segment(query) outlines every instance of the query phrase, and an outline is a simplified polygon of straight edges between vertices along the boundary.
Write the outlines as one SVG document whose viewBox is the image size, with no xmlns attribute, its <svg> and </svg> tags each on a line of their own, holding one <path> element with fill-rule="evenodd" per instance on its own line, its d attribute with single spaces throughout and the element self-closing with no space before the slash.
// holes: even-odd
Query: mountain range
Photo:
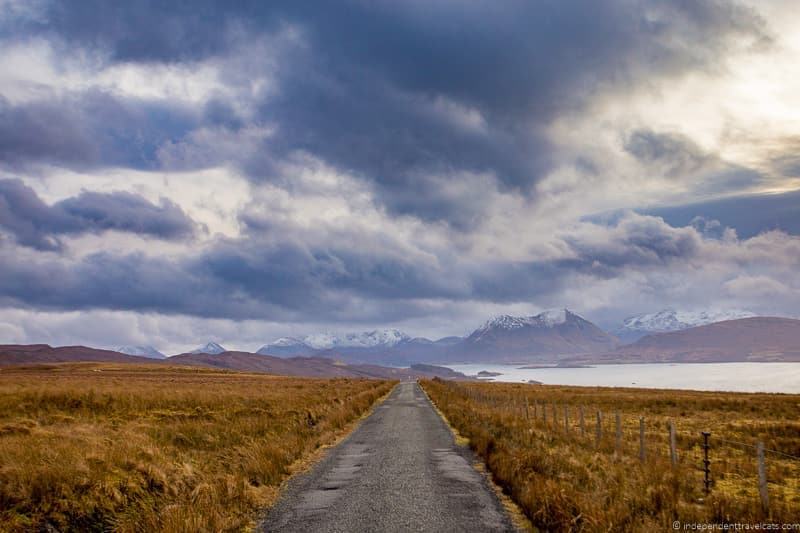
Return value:
<svg viewBox="0 0 800 533">
<path fill-rule="evenodd" d="M 434 341 L 423 338 L 413 338 L 396 330 L 367 332 L 339 337 L 329 334 L 296 338 L 284 338 L 262 347 L 257 353 L 279 356 L 295 355 L 337 357 L 349 362 L 395 365 L 406 365 L 424 362 L 442 364 L 467 363 L 543 363 L 568 364 L 576 362 L 684 362 L 764 360 L 795 360 L 795 355 L 800 349 L 800 321 L 786 318 L 756 317 L 749 311 L 733 310 L 678 311 L 669 309 L 628 318 L 617 331 L 620 335 L 612 335 L 568 309 L 546 311 L 532 316 L 503 315 L 492 318 L 465 337 L 448 337 Z M 325 338 L 327 342 L 315 344 L 309 340 Z"/>
<path fill-rule="evenodd" d="M 217 343 L 210 342 L 190 352 L 164 359 L 163 353 L 149 346 L 123 346 L 116 350 L 101 350 L 78 346 L 53 348 L 47 345 L 0 345 L 0 365 L 32 362 L 88 361 L 143 362 L 165 361 L 171 364 L 194 364 L 252 371 L 289 372 L 293 375 L 394 375 L 404 366 L 404 371 L 425 374 L 427 364 L 484 363 L 542 363 L 553 364 L 639 362 L 800 361 L 800 320 L 772 317 L 753 317 L 747 310 L 691 312 L 668 310 L 628 318 L 622 326 L 623 333 L 636 332 L 636 341 L 625 343 L 567 308 L 529 316 L 501 315 L 490 319 L 465 337 L 447 337 L 436 340 L 409 336 L 395 329 L 378 330 L 340 335 L 327 333 L 295 337 L 284 337 L 262 347 L 255 353 L 229 351 Z"/>
<path fill-rule="evenodd" d="M 566 309 L 545 311 L 533 316 L 518 317 L 502 315 L 489 320 L 466 337 L 450 337 L 434 340 L 419 337 L 413 338 L 397 330 L 382 330 L 339 336 L 328 334 L 281 338 L 260 348 L 257 353 L 278 356 L 330 356 L 334 354 L 344 360 L 354 362 L 399 365 L 419 363 L 516 362 L 534 362 L 556 360 L 564 356 L 586 353 L 604 352 L 612 349 L 620 343 L 617 339 L 578 315 Z"/>
</svg>

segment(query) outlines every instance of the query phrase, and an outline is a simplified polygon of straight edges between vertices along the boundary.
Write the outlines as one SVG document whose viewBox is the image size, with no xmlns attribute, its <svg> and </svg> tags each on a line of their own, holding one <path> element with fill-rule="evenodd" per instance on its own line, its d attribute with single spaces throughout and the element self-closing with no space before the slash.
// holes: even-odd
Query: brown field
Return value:
<svg viewBox="0 0 800 533">
<path fill-rule="evenodd" d="M 392 387 L 392 381 L 290 378 L 190 368 L 173 368 L 105 363 L 88 363 L 0 369 L 0 531 L 58 530 L 101 531 L 239 531 L 253 525 L 258 513 L 274 501 L 280 483 L 314 450 L 334 441 Z"/>
<path fill-rule="evenodd" d="M 762 512 L 759 497 L 756 452 L 747 446 L 762 440 L 766 448 L 800 457 L 800 395 L 754 394 L 548 386 L 493 383 L 450 383 L 437 380 L 422 382 L 425 390 L 454 427 L 486 463 L 496 482 L 521 508 L 536 528 L 551 531 L 591 531 L 670 530 L 675 519 L 685 523 L 720 521 L 750 523 L 765 521 L 780 523 L 800 523 L 800 461 L 768 451 L 766 457 L 770 512 Z M 713 486 L 709 496 L 703 490 L 701 431 L 710 431 L 710 467 Z M 667 423 L 670 419 L 676 423 L 678 464 L 670 464 Z M 616 411 L 620 412 L 622 424 L 622 452 L 616 454 Z M 640 462 L 640 416 L 645 418 L 645 461 Z M 603 411 L 602 433 L 599 448 L 596 444 L 596 411 Z M 585 407 L 585 434 L 580 431 L 579 406 Z M 566 430 L 563 406 L 568 409 Z M 546 405 L 547 421 L 541 415 Z M 552 405 L 557 405 L 554 421 Z"/>
</svg>

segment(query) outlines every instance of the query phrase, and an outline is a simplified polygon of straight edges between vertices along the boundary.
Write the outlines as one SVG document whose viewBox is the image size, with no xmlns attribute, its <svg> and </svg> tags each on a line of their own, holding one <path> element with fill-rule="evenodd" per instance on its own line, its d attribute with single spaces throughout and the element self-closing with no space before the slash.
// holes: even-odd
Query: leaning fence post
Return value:
<svg viewBox="0 0 800 533">
<path fill-rule="evenodd" d="M 622 440 L 621 417 L 620 412 L 616 410 L 615 417 L 616 434 L 615 441 L 615 451 L 617 454 L 621 454 Z"/>
<path fill-rule="evenodd" d="M 599 448 L 601 443 L 602 435 L 602 412 L 598 409 L 596 417 L 596 447 Z"/>
<path fill-rule="evenodd" d="M 537 418 L 538 414 L 538 401 L 534 400 L 533 409 L 533 416 L 534 422 Z"/>
<path fill-rule="evenodd" d="M 704 479 L 704 490 L 707 495 L 710 491 L 711 480 L 710 477 L 709 442 L 710 432 L 702 432 L 703 440 L 703 446 L 702 444 L 704 455 L 703 463 Z"/>
<path fill-rule="evenodd" d="M 676 466 L 677 462 L 676 439 L 676 434 L 675 425 L 674 421 L 670 420 L 669 423 L 669 438 L 670 456 L 671 464 Z"/>
<path fill-rule="evenodd" d="M 645 441 L 645 421 L 644 417 L 640 417 L 639 423 L 640 441 L 640 461 L 644 462 L 646 458 Z"/>
<path fill-rule="evenodd" d="M 582 404 L 579 408 L 579 422 L 581 437 L 585 437 L 585 429 L 584 408 Z"/>
<path fill-rule="evenodd" d="M 529 411 L 529 402 L 527 397 L 525 397 L 525 413 L 526 421 L 529 420 L 530 420 Z"/>
<path fill-rule="evenodd" d="M 564 411 L 564 427 L 565 433 L 569 434 L 569 420 L 568 405 L 566 404 L 565 403 L 563 407 Z"/>
<path fill-rule="evenodd" d="M 766 471 L 764 443 L 758 440 L 757 445 L 758 473 L 759 489 L 762 510 L 765 516 L 769 514 L 769 506 L 768 489 Z"/>
</svg>

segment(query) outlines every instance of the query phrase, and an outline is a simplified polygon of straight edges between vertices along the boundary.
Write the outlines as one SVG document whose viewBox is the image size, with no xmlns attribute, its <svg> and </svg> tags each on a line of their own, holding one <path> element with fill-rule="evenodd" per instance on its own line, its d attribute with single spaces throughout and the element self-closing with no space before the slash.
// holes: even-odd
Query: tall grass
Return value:
<svg viewBox="0 0 800 533">
<path fill-rule="evenodd" d="M 800 456 L 800 397 L 793 395 L 748 394 L 549 386 L 491 383 L 449 383 L 436 380 L 422 382 L 426 391 L 455 428 L 470 441 L 471 447 L 483 458 L 496 481 L 517 502 L 536 527 L 550 531 L 670 530 L 675 519 L 685 523 L 731 522 L 752 523 L 763 521 L 800 522 L 800 462 L 773 454 L 768 457 L 771 502 L 769 514 L 762 513 L 757 489 L 755 451 L 725 443 L 721 439 L 749 444 L 762 439 L 768 448 Z M 709 495 L 704 494 L 701 467 L 702 454 L 700 431 L 710 430 L 713 488 Z M 667 421 L 674 421 L 677 428 L 678 464 L 670 464 Z M 639 417 L 645 417 L 645 462 L 639 460 Z M 615 413 L 619 411 L 622 424 L 622 450 L 617 454 Z M 596 443 L 596 411 L 602 411 L 602 438 Z M 579 410 L 583 405 L 585 434 L 580 431 Z M 547 409 L 547 421 L 543 421 L 542 410 Z M 564 405 L 568 415 L 565 429 Z"/>
<path fill-rule="evenodd" d="M 239 531 L 251 525 L 257 511 L 273 503 L 280 483 L 290 474 L 291 465 L 320 446 L 331 442 L 393 386 L 387 381 L 303 379 L 204 370 L 100 364 L 75 364 L 0 370 L 0 530 L 21 531 L 53 529 L 68 531 Z"/>
</svg>

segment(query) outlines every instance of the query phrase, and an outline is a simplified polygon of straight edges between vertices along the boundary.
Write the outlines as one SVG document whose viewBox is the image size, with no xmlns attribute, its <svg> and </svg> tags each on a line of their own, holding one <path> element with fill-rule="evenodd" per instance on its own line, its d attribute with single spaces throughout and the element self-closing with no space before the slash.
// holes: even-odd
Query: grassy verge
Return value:
<svg viewBox="0 0 800 533">
<path fill-rule="evenodd" d="M 483 458 L 497 483 L 514 499 L 536 527 L 550 531 L 670 530 L 675 520 L 687 523 L 718 521 L 753 523 L 763 521 L 787 523 L 800 521 L 800 461 L 770 453 L 767 458 L 770 501 L 769 512 L 764 513 L 759 502 L 755 450 L 729 443 L 753 444 L 761 439 L 767 448 L 800 457 L 800 397 L 793 395 L 744 394 L 549 386 L 491 383 L 458 383 L 424 380 L 423 387 L 459 433 L 470 440 L 470 446 Z M 714 483 L 710 495 L 703 492 L 702 453 L 700 431 L 711 431 L 711 470 Z M 675 421 L 678 464 L 671 465 L 667 421 Z M 640 460 L 640 416 L 645 418 L 645 460 Z M 621 450 L 616 449 L 616 412 L 620 412 Z M 601 438 L 596 440 L 596 411 L 602 411 Z M 580 408 L 584 410 L 584 432 L 580 423 Z"/>
<path fill-rule="evenodd" d="M 206 370 L 100 364 L 71 364 L 0 370 L 0 530 L 19 530 L 142 531 L 239 531 L 251 525 L 256 512 L 274 501 L 280 484 L 288 475 L 291 464 L 333 440 L 393 386 L 386 381 L 302 379 Z"/>
</svg>

